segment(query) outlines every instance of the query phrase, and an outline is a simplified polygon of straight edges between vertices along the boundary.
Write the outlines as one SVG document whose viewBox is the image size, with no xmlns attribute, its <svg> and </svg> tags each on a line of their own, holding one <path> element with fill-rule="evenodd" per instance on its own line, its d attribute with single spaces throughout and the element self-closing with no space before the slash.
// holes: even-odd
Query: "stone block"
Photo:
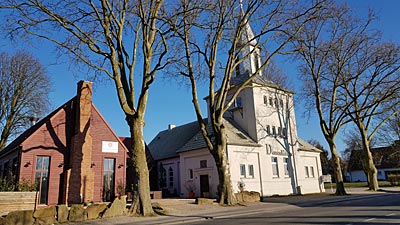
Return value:
<svg viewBox="0 0 400 225">
<path fill-rule="evenodd" d="M 35 224 L 40 225 L 49 225 L 54 224 L 57 222 L 56 219 L 56 207 L 54 206 L 50 206 L 52 207 L 43 208 L 39 208 L 34 211 L 33 216 L 35 220 Z"/>
<path fill-rule="evenodd" d="M 23 210 L 19 211 L 16 211 L 10 212 L 7 216 L 5 220 L 7 225 L 31 225 L 34 223 L 33 216 L 33 210 Z"/>
<path fill-rule="evenodd" d="M 95 204 L 89 205 L 86 209 L 87 214 L 87 218 L 88 220 L 95 219 L 99 218 L 107 208 L 107 203 L 102 203 L 100 204 Z"/>
<path fill-rule="evenodd" d="M 81 222 L 86 220 L 87 216 L 87 215 L 86 211 L 82 205 L 78 204 L 73 204 L 70 209 L 69 214 L 68 220 L 71 222 Z"/>
<path fill-rule="evenodd" d="M 197 198 L 196 201 L 197 204 L 200 205 L 211 205 L 215 202 L 214 201 L 213 199 L 203 198 Z"/>
<path fill-rule="evenodd" d="M 68 222 L 68 217 L 69 211 L 67 206 L 65 205 L 58 205 L 56 206 L 57 210 L 57 219 L 58 223 L 63 223 Z"/>
<path fill-rule="evenodd" d="M 241 191 L 243 192 L 235 193 L 235 197 L 236 196 L 238 202 L 259 202 L 260 200 L 260 193 L 252 191 L 251 192 L 247 191 Z"/>
<path fill-rule="evenodd" d="M 126 196 L 124 196 L 123 195 L 121 199 L 117 198 L 112 202 L 109 208 L 107 208 L 103 215 L 103 218 L 119 216 L 124 215 L 124 214 L 126 210 Z"/>
</svg>

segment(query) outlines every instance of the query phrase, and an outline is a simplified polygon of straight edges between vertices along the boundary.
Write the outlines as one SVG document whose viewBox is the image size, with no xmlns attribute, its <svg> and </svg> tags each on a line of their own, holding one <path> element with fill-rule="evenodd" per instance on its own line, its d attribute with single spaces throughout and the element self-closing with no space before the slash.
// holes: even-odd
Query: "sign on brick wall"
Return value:
<svg viewBox="0 0 400 225">
<path fill-rule="evenodd" d="M 111 153 L 118 153 L 118 142 L 102 141 L 102 152 Z"/>
</svg>

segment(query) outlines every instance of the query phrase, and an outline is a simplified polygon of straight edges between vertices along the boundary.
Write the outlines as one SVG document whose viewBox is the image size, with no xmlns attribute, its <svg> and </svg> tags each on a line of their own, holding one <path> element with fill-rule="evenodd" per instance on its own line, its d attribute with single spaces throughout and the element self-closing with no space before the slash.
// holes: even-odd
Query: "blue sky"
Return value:
<svg viewBox="0 0 400 225">
<path fill-rule="evenodd" d="M 151 88 L 146 115 L 146 124 L 144 130 L 145 140 L 149 143 L 155 136 L 159 132 L 166 129 L 169 124 L 181 125 L 195 120 L 195 115 L 193 107 L 191 103 L 190 88 L 187 86 L 174 80 L 169 80 L 161 78 L 156 80 L 154 84 Z M 52 92 L 49 94 L 53 110 L 58 107 L 71 98 L 76 94 L 76 84 L 79 80 L 87 78 L 85 75 L 73 76 L 69 69 L 70 65 L 63 63 L 55 65 L 55 52 L 44 42 L 39 47 L 26 49 L 26 46 L 16 46 L 4 39 L 0 41 L 0 51 L 12 52 L 18 49 L 26 50 L 34 55 L 41 60 L 42 64 L 46 67 L 53 84 Z M 400 30 L 398 26 L 400 19 L 400 1 L 394 0 L 383 0 L 379 1 L 369 0 L 350 0 L 348 4 L 364 16 L 367 12 L 369 6 L 378 13 L 380 18 L 374 25 L 383 31 L 384 39 L 399 42 L 400 40 Z M 124 114 L 120 108 L 113 83 L 110 81 L 94 82 L 93 101 L 104 117 L 119 136 L 129 136 L 129 130 L 124 118 Z M 306 140 L 315 139 L 319 141 L 328 149 L 324 139 L 320 131 L 316 117 L 308 118 L 303 117 L 301 102 L 297 102 L 295 106 L 298 129 L 298 133 L 300 137 Z M 295 82 L 297 74 L 296 68 L 290 65 L 280 65 L 287 75 Z M 337 139 L 338 150 L 343 150 L 344 146 L 339 135 Z M 207 93 L 207 89 L 202 89 L 199 97 L 205 97 Z M 203 104 L 203 111 L 205 114 L 205 104 Z"/>
</svg>

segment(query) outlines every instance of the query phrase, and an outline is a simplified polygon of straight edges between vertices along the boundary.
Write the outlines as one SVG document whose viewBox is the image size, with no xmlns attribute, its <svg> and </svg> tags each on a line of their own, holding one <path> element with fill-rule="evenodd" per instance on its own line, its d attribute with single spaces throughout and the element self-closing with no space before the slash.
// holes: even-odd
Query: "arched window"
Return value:
<svg viewBox="0 0 400 225">
<path fill-rule="evenodd" d="M 174 184 L 173 179 L 173 175 L 174 173 L 172 167 L 169 167 L 168 171 L 169 181 L 169 187 L 173 187 Z"/>
</svg>

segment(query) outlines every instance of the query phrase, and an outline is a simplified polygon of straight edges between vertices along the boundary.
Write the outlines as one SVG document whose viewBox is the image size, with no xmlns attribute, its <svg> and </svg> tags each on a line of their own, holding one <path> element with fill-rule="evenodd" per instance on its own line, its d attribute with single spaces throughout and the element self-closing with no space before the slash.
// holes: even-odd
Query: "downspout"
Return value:
<svg viewBox="0 0 400 225">
<path fill-rule="evenodd" d="M 257 155 L 259 172 L 259 175 L 260 179 L 259 177 L 260 183 L 260 195 L 261 199 L 262 199 L 264 195 L 263 194 L 263 186 L 262 179 L 261 168 L 260 159 L 260 155 L 258 152 Z"/>
</svg>

